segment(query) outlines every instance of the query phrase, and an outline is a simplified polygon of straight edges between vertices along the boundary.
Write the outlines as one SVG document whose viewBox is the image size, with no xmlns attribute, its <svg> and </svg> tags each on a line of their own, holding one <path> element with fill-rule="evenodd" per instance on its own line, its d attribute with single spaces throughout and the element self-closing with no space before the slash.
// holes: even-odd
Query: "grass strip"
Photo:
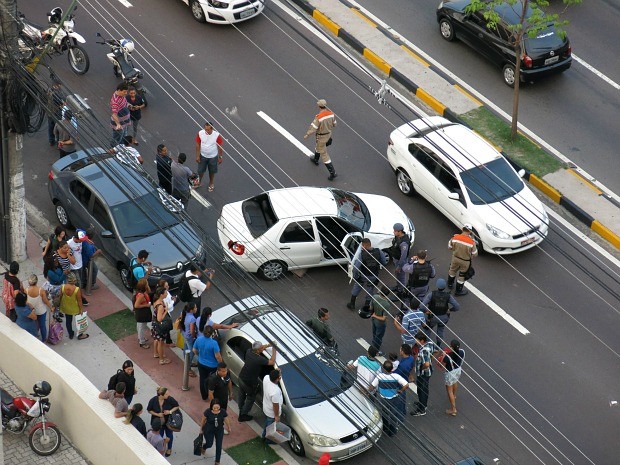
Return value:
<svg viewBox="0 0 620 465">
<path fill-rule="evenodd" d="M 480 107 L 459 116 L 477 132 L 503 151 L 513 160 L 524 168 L 542 178 L 542 177 L 565 167 L 563 163 L 555 157 L 549 154 L 528 138 L 519 133 L 513 141 L 511 137 L 511 131 L 510 124 L 497 116 L 485 107 Z"/>
<path fill-rule="evenodd" d="M 262 439 L 257 437 L 250 440 L 230 448 L 225 450 L 238 465 L 269 465 L 281 460 L 281 457 L 269 446 L 263 443 Z"/>
<path fill-rule="evenodd" d="M 117 312 L 95 320 L 96 323 L 107 336 L 114 341 L 122 339 L 137 332 L 135 318 L 133 312 L 127 308 Z"/>
</svg>

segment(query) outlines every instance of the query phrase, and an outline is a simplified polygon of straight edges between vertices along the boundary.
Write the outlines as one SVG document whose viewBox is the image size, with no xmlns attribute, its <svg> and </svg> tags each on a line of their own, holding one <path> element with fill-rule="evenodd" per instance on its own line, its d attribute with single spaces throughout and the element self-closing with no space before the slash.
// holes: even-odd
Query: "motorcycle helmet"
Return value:
<svg viewBox="0 0 620 465">
<path fill-rule="evenodd" d="M 41 397 L 48 396 L 50 393 L 52 389 L 50 384 L 46 381 L 39 381 L 33 386 L 33 390 L 34 394 Z"/>
<path fill-rule="evenodd" d="M 63 11 L 60 7 L 56 7 L 49 12 L 47 16 L 48 18 L 48 22 L 54 24 L 60 24 L 63 15 Z"/>
<path fill-rule="evenodd" d="M 135 47 L 133 41 L 129 39 L 122 39 L 120 42 L 121 47 L 128 53 L 134 52 L 133 51 Z"/>
</svg>

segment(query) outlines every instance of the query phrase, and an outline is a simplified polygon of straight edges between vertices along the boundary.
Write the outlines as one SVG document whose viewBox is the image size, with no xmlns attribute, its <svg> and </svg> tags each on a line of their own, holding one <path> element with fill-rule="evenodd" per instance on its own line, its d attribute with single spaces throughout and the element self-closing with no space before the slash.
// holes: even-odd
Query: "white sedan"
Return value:
<svg viewBox="0 0 620 465">
<path fill-rule="evenodd" d="M 425 198 L 459 228 L 468 223 L 472 225 L 480 248 L 492 254 L 509 254 L 519 252 L 536 246 L 547 236 L 549 221 L 543 205 L 521 179 L 525 171 L 518 173 L 490 143 L 468 128 L 441 117 L 432 117 L 413 121 L 398 128 L 391 133 L 387 150 L 388 160 L 396 174 L 399 189 L 406 195 L 412 195 L 416 192 Z"/>
<path fill-rule="evenodd" d="M 264 0 L 227 0 L 223 1 L 213 0 L 182 0 L 188 5 L 195 20 L 202 23 L 207 22 L 217 24 L 231 24 L 250 19 L 260 14 L 264 8 Z"/>
<path fill-rule="evenodd" d="M 264 279 L 273 280 L 280 278 L 287 269 L 291 270 L 350 263 L 362 237 L 370 238 L 373 246 L 382 249 L 390 247 L 393 236 L 393 224 L 402 223 L 413 244 L 414 236 L 414 225 L 402 209 L 391 199 L 380 195 L 353 193 L 334 188 L 312 187 L 296 187 L 268 191 L 246 200 L 225 205 L 217 224 L 220 242 L 228 257 L 247 271 L 257 273 Z"/>
</svg>

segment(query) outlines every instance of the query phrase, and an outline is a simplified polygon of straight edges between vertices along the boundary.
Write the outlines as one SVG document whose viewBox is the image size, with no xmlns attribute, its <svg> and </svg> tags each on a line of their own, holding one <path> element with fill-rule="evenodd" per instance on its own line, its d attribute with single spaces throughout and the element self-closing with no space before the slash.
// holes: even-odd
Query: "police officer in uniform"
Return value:
<svg viewBox="0 0 620 465">
<path fill-rule="evenodd" d="M 373 295 L 379 279 L 378 275 L 382 265 L 386 265 L 388 260 L 384 253 L 379 249 L 372 247 L 370 239 L 364 238 L 361 242 L 362 249 L 360 255 L 355 261 L 353 265 L 355 271 L 353 277 L 355 281 L 352 291 L 350 301 L 346 307 L 354 311 L 357 297 L 365 286 L 366 292 L 364 310 L 368 309 Z"/>
<path fill-rule="evenodd" d="M 426 326 L 425 331 L 430 339 L 432 339 L 430 333 L 437 325 L 436 336 L 436 342 L 439 349 L 444 335 L 444 330 L 448 323 L 451 311 L 457 311 L 461 308 L 456 299 L 451 295 L 450 290 L 446 291 L 446 280 L 440 277 L 437 281 L 437 290 L 428 293 L 424 298 L 422 302 L 423 310 L 426 316 Z"/>
<path fill-rule="evenodd" d="M 464 288 L 465 278 L 465 274 L 471 265 L 472 260 L 478 253 L 476 245 L 472 233 L 472 226 L 466 223 L 459 234 L 456 234 L 450 239 L 448 247 L 452 250 L 452 258 L 449 270 L 449 275 L 447 285 L 451 290 L 456 279 L 456 290 L 455 295 L 465 295 L 469 292 Z M 458 279 L 456 278 L 458 273 Z"/>
<path fill-rule="evenodd" d="M 403 271 L 409 275 L 407 283 L 407 287 L 412 297 L 421 300 L 425 297 L 429 290 L 430 279 L 434 278 L 436 274 L 435 268 L 431 263 L 426 260 L 427 256 L 427 250 L 420 250 L 417 254 L 410 259 L 408 263 L 403 266 Z"/>
<path fill-rule="evenodd" d="M 330 157 L 327 152 L 327 146 L 331 144 L 331 135 L 336 123 L 335 114 L 330 110 L 326 108 L 326 99 L 321 99 L 316 102 L 319 108 L 319 113 L 316 115 L 304 137 L 306 140 L 312 133 L 316 135 L 315 155 L 311 160 L 315 165 L 319 166 L 319 158 L 325 165 L 330 174 L 328 180 L 333 181 L 337 176 Z"/>
<path fill-rule="evenodd" d="M 395 276 L 397 280 L 397 285 L 391 289 L 399 294 L 403 296 L 406 286 L 406 273 L 403 269 L 404 265 L 407 263 L 411 242 L 409 235 L 404 232 L 404 226 L 400 223 L 395 223 L 393 226 L 394 236 L 391 247 L 385 250 L 392 259 L 395 265 Z"/>
</svg>

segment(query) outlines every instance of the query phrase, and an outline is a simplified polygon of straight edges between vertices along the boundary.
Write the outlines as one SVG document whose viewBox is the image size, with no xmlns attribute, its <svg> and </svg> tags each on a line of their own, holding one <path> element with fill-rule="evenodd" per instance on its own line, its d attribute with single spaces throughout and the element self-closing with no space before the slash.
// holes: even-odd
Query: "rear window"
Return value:
<svg viewBox="0 0 620 465">
<path fill-rule="evenodd" d="M 555 50 L 562 47 L 564 45 L 565 41 L 555 30 L 552 26 L 542 31 L 538 32 L 535 38 L 530 38 L 528 35 L 524 36 L 524 42 L 527 51 L 546 51 Z"/>
<path fill-rule="evenodd" d="M 247 309 L 236 309 L 239 311 L 222 322 L 222 324 L 228 325 L 236 323 L 239 324 L 240 327 L 246 323 L 250 320 L 260 317 L 269 313 L 277 311 L 281 311 L 281 308 L 273 304 L 268 304 L 260 306 L 254 307 Z"/>
<path fill-rule="evenodd" d="M 272 207 L 269 198 L 267 194 L 263 194 L 247 200 L 242 203 L 242 213 L 248 229 L 254 238 L 256 238 L 262 235 L 274 225 L 278 220 Z"/>
</svg>

